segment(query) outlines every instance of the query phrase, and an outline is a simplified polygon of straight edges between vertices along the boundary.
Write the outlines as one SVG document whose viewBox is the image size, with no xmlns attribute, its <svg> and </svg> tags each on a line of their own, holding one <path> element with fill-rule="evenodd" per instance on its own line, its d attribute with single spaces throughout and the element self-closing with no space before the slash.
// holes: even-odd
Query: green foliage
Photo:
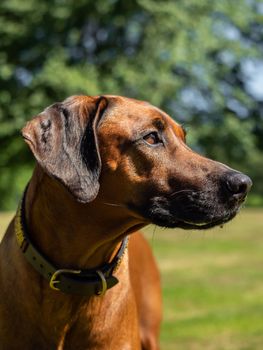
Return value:
<svg viewBox="0 0 263 350">
<path fill-rule="evenodd" d="M 263 112 L 262 101 L 254 96 L 249 89 L 243 65 L 248 62 L 259 62 L 262 55 L 263 19 L 261 0 L 239 0 L 238 7 L 235 1 L 184 0 L 172 1 L 139 0 L 135 1 L 113 0 L 77 0 L 54 0 L 36 1 L 2 0 L 0 4 L 0 124 L 0 209 L 13 208 L 31 170 L 32 158 L 21 140 L 19 131 L 26 121 L 52 103 L 73 94 L 119 94 L 147 100 L 166 110 L 178 121 L 190 126 L 189 139 L 192 146 L 211 157 L 227 162 L 252 176 L 254 183 L 254 192 L 263 196 L 262 178 L 263 174 L 262 158 L 263 146 Z"/>
</svg>

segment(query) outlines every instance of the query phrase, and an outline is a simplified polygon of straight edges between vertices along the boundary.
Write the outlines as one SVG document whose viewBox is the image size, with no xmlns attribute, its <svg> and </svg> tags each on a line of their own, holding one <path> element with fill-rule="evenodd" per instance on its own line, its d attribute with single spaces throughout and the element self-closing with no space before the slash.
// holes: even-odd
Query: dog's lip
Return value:
<svg viewBox="0 0 263 350">
<path fill-rule="evenodd" d="M 226 217 L 221 218 L 207 222 L 201 223 L 195 223 L 190 221 L 184 220 L 178 220 L 178 227 L 185 229 L 189 229 L 202 230 L 211 228 L 222 225 L 232 219 L 236 214 L 237 213 L 232 213 L 234 214 L 229 215 Z"/>
<path fill-rule="evenodd" d="M 215 226 L 219 225 L 221 224 L 216 222 L 204 223 L 193 223 L 186 221 L 178 221 L 178 227 L 182 228 L 183 229 L 196 229 L 201 230 L 211 228 Z"/>
</svg>

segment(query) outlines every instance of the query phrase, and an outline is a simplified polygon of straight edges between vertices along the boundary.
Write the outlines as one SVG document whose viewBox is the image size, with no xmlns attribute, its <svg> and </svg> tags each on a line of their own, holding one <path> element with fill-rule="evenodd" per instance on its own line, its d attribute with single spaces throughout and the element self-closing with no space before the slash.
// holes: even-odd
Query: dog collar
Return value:
<svg viewBox="0 0 263 350">
<path fill-rule="evenodd" d="M 102 295 L 109 289 L 118 283 L 118 279 L 112 275 L 117 269 L 121 262 L 127 248 L 128 240 L 128 235 L 123 240 L 121 246 L 112 261 L 93 269 L 87 269 L 83 270 L 75 269 L 68 269 L 58 268 L 54 265 L 41 253 L 39 251 L 32 242 L 28 234 L 25 217 L 25 200 L 27 189 L 26 188 L 16 214 L 15 221 L 15 230 L 17 241 L 24 255 L 28 261 L 40 275 L 49 281 L 50 287 L 54 290 L 60 291 L 69 294 L 76 294 L 85 296 Z"/>
</svg>

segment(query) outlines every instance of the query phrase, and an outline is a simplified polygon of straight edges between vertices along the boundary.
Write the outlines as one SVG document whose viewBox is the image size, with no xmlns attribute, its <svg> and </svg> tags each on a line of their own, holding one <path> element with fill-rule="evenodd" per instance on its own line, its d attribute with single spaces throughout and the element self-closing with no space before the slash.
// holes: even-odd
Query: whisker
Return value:
<svg viewBox="0 0 263 350">
<path fill-rule="evenodd" d="M 116 207 L 126 208 L 126 206 L 121 204 L 114 203 L 102 202 L 102 204 L 103 204 Z"/>
<path fill-rule="evenodd" d="M 174 196 L 178 194 L 187 192 L 196 193 L 200 191 L 194 191 L 189 189 L 186 189 L 182 190 L 176 191 L 171 194 L 170 195 L 170 196 Z"/>
<path fill-rule="evenodd" d="M 154 247 L 154 242 L 155 234 L 157 227 L 157 225 L 154 225 L 154 227 L 151 239 L 151 245 L 153 249 Z"/>
</svg>

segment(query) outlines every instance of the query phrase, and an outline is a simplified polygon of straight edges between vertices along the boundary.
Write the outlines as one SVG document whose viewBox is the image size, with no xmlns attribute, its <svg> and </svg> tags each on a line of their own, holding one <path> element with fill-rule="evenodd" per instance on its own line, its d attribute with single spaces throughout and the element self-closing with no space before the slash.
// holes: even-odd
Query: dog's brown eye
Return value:
<svg viewBox="0 0 263 350">
<path fill-rule="evenodd" d="M 143 137 L 143 138 L 148 144 L 153 145 L 160 143 L 162 143 L 162 141 L 157 132 L 152 132 L 150 133 Z"/>
</svg>

